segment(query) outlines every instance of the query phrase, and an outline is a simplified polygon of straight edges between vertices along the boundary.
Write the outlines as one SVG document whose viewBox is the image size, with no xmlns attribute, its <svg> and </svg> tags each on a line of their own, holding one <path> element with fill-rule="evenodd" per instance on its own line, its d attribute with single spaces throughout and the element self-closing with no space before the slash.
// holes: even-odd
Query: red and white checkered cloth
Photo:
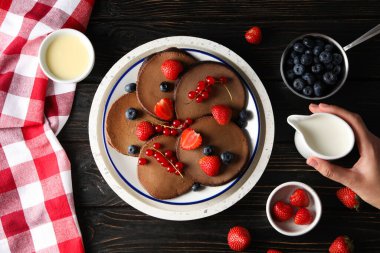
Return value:
<svg viewBox="0 0 380 253">
<path fill-rule="evenodd" d="M 0 0 L 0 252 L 84 252 L 83 244 L 75 212 L 72 188 L 70 162 L 55 135 L 59 132 L 69 116 L 76 86 L 75 84 L 59 84 L 49 81 L 39 68 L 37 59 L 39 45 L 48 33 L 63 27 L 74 28 L 84 32 L 95 0 L 42 0 L 38 1 L 26 0 Z"/>
</svg>

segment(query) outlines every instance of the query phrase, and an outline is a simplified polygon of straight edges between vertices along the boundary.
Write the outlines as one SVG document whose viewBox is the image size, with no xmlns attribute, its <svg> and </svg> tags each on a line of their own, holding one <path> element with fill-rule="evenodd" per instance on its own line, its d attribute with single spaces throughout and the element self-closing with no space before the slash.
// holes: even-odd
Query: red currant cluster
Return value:
<svg viewBox="0 0 380 253">
<path fill-rule="evenodd" d="M 195 91 L 190 91 L 188 94 L 188 98 L 192 100 L 194 100 L 194 98 L 197 103 L 201 103 L 203 101 L 208 99 L 211 91 L 211 87 L 215 84 L 226 84 L 227 82 L 227 78 L 223 76 L 216 80 L 215 77 L 209 76 L 207 76 L 205 80 L 202 80 L 198 82 L 197 87 Z"/>
<path fill-rule="evenodd" d="M 170 123 L 160 124 L 154 124 L 154 129 L 156 133 L 161 133 L 166 136 L 176 136 L 179 134 L 179 130 L 182 130 L 190 126 L 193 122 L 193 120 L 189 118 L 188 118 L 184 121 L 182 121 L 178 119 L 172 121 L 170 125 Z"/>
<path fill-rule="evenodd" d="M 161 164 L 161 166 L 165 167 L 169 173 L 174 173 L 177 175 L 181 175 L 182 176 L 184 165 L 183 163 L 178 161 L 175 155 L 175 152 L 171 151 L 172 150 L 167 150 L 163 153 L 158 149 L 162 148 L 160 143 L 154 143 L 152 149 L 147 149 L 144 154 L 150 157 L 153 156 L 156 160 L 157 162 Z M 144 158 L 139 158 L 139 165 L 144 165 L 148 161 Z M 145 163 L 141 164 L 140 161 L 143 159 Z"/>
</svg>

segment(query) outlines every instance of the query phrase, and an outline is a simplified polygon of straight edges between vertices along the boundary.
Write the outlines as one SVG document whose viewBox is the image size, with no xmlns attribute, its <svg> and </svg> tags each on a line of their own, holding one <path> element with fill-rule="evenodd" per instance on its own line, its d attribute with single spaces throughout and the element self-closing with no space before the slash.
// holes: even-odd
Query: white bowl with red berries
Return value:
<svg viewBox="0 0 380 253">
<path fill-rule="evenodd" d="M 266 213 L 269 221 L 273 228 L 282 234 L 289 236 L 297 236 L 302 235 L 312 230 L 318 223 L 321 217 L 322 211 L 322 207 L 320 199 L 317 193 L 309 186 L 300 182 L 293 181 L 284 183 L 276 187 L 269 196 L 266 205 Z"/>
</svg>

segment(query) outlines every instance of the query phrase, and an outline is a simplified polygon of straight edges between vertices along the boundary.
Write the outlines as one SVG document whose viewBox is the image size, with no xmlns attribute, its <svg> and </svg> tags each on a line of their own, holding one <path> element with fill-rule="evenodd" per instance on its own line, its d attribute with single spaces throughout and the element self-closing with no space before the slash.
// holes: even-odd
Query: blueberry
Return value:
<svg viewBox="0 0 380 253">
<path fill-rule="evenodd" d="M 136 91 L 136 83 L 128 83 L 130 84 L 126 84 L 124 88 L 127 93 L 131 93 Z"/>
<path fill-rule="evenodd" d="M 325 64 L 325 69 L 331 71 L 334 67 L 335 66 L 331 63 L 327 63 L 329 64 Z"/>
<path fill-rule="evenodd" d="M 247 120 L 237 119 L 235 123 L 241 128 L 245 128 L 247 125 Z"/>
<path fill-rule="evenodd" d="M 312 51 L 311 50 L 307 50 L 303 53 L 311 55 L 312 53 Z"/>
<path fill-rule="evenodd" d="M 332 44 L 326 44 L 324 48 L 325 48 L 325 51 L 331 52 L 333 49 L 334 48 Z"/>
<path fill-rule="evenodd" d="M 305 81 L 303 79 L 299 78 L 298 78 L 294 80 L 293 83 L 293 88 L 298 91 L 300 91 L 304 88 L 305 84 Z"/>
<path fill-rule="evenodd" d="M 304 45 L 298 42 L 296 42 L 293 46 L 294 51 L 301 53 L 303 53 L 305 49 Z"/>
<path fill-rule="evenodd" d="M 214 147 L 210 145 L 206 146 L 203 148 L 203 154 L 207 156 L 209 155 L 213 155 L 212 154 L 214 151 Z"/>
<path fill-rule="evenodd" d="M 224 164 L 228 164 L 232 162 L 230 161 L 232 161 L 234 157 L 234 153 L 233 155 L 232 153 L 227 151 L 228 152 L 225 152 L 221 153 L 220 157 L 221 159 Z"/>
<path fill-rule="evenodd" d="M 169 92 L 171 89 L 171 83 L 165 81 L 161 83 L 160 86 L 160 91 L 165 92 Z"/>
<path fill-rule="evenodd" d="M 313 56 L 312 58 L 311 54 L 303 54 L 301 57 L 301 64 L 305 65 L 306 66 L 311 65 L 313 61 Z"/>
<path fill-rule="evenodd" d="M 313 94 L 313 90 L 312 86 L 307 86 L 303 88 L 302 93 L 306 96 L 311 96 Z"/>
<path fill-rule="evenodd" d="M 128 154 L 137 154 L 139 151 L 139 147 L 135 145 L 131 145 L 129 146 L 128 147 Z"/>
<path fill-rule="evenodd" d="M 297 56 L 293 58 L 293 63 L 296 64 L 300 64 L 300 56 Z"/>
<path fill-rule="evenodd" d="M 333 58 L 332 62 L 334 65 L 338 65 L 342 62 L 343 58 L 341 54 L 335 53 L 333 54 Z"/>
<path fill-rule="evenodd" d="M 193 184 L 192 187 L 192 191 L 196 191 L 200 190 L 201 186 L 199 182 L 198 184 L 197 182 Z"/>
<path fill-rule="evenodd" d="M 331 62 L 332 61 L 332 57 L 331 53 L 327 51 L 323 51 L 319 56 L 319 59 L 322 63 L 327 64 Z"/>
<path fill-rule="evenodd" d="M 318 81 L 314 83 L 313 87 L 315 96 L 319 97 L 323 95 L 324 93 L 325 88 L 321 82 L 319 81 Z"/>
<path fill-rule="evenodd" d="M 317 56 L 314 57 L 314 62 L 315 64 L 320 63 L 319 57 Z"/>
<path fill-rule="evenodd" d="M 292 57 L 290 58 L 294 58 L 299 55 L 298 54 L 296 51 L 292 51 L 290 55 Z"/>
<path fill-rule="evenodd" d="M 306 47 L 311 48 L 315 45 L 315 43 L 313 39 L 309 37 L 305 37 L 302 42 L 303 42 L 303 43 Z"/>
<path fill-rule="evenodd" d="M 319 56 L 319 54 L 323 51 L 323 47 L 321 46 L 315 46 L 313 49 L 313 53 L 315 56 Z"/>
<path fill-rule="evenodd" d="M 302 76 L 303 80 L 305 80 L 308 85 L 310 85 L 314 84 L 315 80 L 315 76 L 312 74 L 308 72 L 306 73 Z"/>
<path fill-rule="evenodd" d="M 319 46 L 324 47 L 325 44 L 323 40 L 319 39 L 316 39 L 315 42 L 316 45 Z"/>
<path fill-rule="evenodd" d="M 322 72 L 324 67 L 323 66 L 322 64 L 318 63 L 316 64 L 311 67 L 311 71 L 314 73 L 320 73 Z"/>
<path fill-rule="evenodd" d="M 332 72 L 337 75 L 339 75 L 341 71 L 341 66 L 340 65 L 336 65 L 333 69 Z"/>
<path fill-rule="evenodd" d="M 131 107 L 132 108 L 128 108 L 126 112 L 125 111 L 126 118 L 130 120 L 134 120 L 137 116 L 137 111 L 136 109 Z"/>
<path fill-rule="evenodd" d="M 243 120 L 247 120 L 249 116 L 249 114 L 247 110 L 243 109 L 243 110 L 239 112 L 239 119 Z M 294 77 L 294 72 L 293 74 L 291 70 L 290 71 L 293 75 Z"/>
<path fill-rule="evenodd" d="M 292 80 L 294 79 L 295 75 L 292 69 L 288 69 L 290 70 L 286 71 L 286 75 L 287 79 Z"/>
<path fill-rule="evenodd" d="M 302 75 L 305 71 L 305 67 L 303 65 L 299 64 L 295 64 L 293 68 L 293 71 L 295 75 Z"/>
<path fill-rule="evenodd" d="M 337 77 L 334 73 L 330 72 L 326 72 L 323 76 L 323 80 L 326 84 L 333 85 L 337 82 Z"/>
</svg>

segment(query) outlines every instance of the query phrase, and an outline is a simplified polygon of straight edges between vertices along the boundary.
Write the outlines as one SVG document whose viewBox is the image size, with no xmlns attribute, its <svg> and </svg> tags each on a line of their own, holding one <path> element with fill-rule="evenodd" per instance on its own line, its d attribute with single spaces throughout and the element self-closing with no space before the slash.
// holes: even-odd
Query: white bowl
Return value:
<svg viewBox="0 0 380 253">
<path fill-rule="evenodd" d="M 45 75 L 52 80 L 56 82 L 63 83 L 76 83 L 82 80 L 87 77 L 90 73 L 94 65 L 95 59 L 95 55 L 93 47 L 89 39 L 82 33 L 76 30 L 72 29 L 65 28 L 65 29 L 56 30 L 47 36 L 42 42 L 40 46 L 38 56 L 39 60 L 39 64 L 41 68 Z M 88 52 L 89 58 L 89 62 L 87 67 L 85 71 L 79 76 L 73 79 L 65 80 L 67 79 L 61 79 L 56 76 L 52 73 L 47 65 L 46 60 L 46 52 L 48 48 L 51 43 L 56 37 L 65 34 L 74 35 L 78 37 L 86 48 Z"/>
<path fill-rule="evenodd" d="M 303 183 L 299 182 L 291 181 L 282 184 L 276 187 L 271 193 L 268 198 L 266 205 L 266 211 L 267 217 L 272 227 L 280 233 L 289 236 L 297 236 L 302 235 L 312 230 L 318 223 L 321 217 L 322 211 L 322 207 L 320 199 L 316 192 L 309 186 Z M 274 204 L 278 201 L 284 201 L 285 203 L 289 203 L 289 198 L 292 194 L 298 188 L 304 189 L 308 193 L 310 201 L 309 206 L 305 208 L 307 208 L 311 213 L 313 217 L 312 223 L 307 225 L 298 225 L 294 223 L 294 218 L 289 219 L 289 220 L 284 222 L 276 221 L 272 216 L 271 210 Z M 295 207 L 294 212 L 295 214 L 296 209 Z"/>
</svg>

